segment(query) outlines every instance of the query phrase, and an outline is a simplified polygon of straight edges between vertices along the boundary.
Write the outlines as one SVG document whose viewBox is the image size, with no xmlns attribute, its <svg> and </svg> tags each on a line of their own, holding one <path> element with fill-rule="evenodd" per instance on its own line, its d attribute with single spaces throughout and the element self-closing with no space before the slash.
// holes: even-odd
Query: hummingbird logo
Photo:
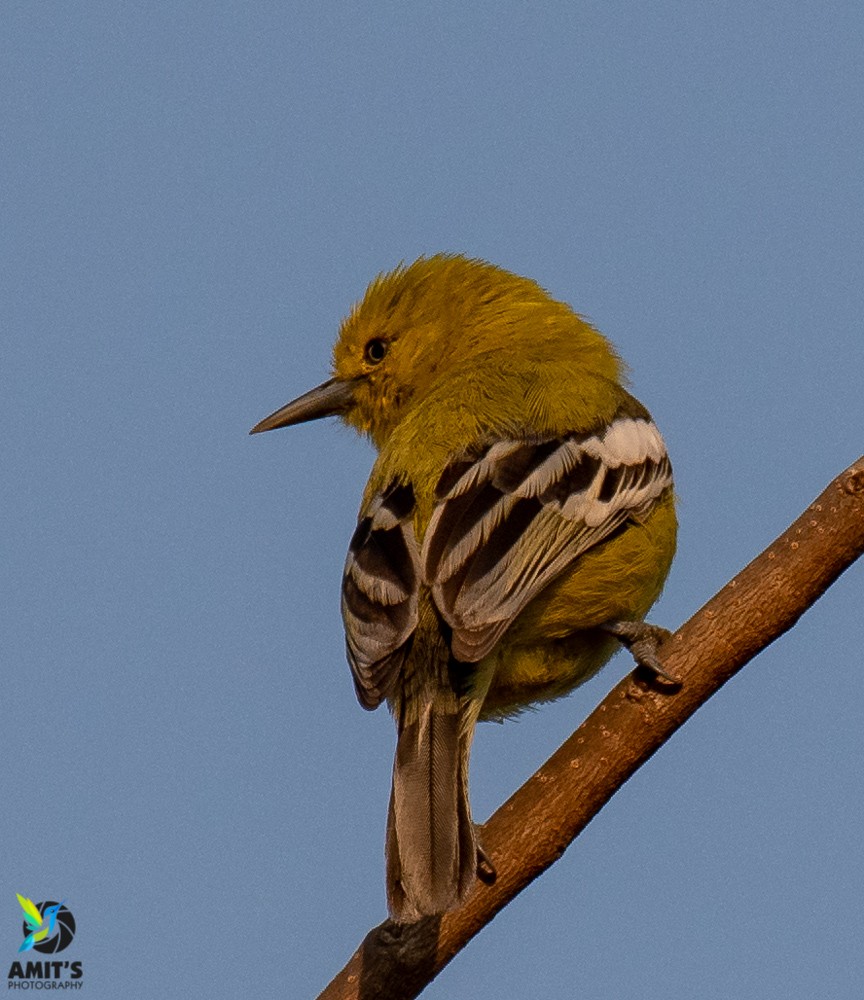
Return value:
<svg viewBox="0 0 864 1000">
<path fill-rule="evenodd" d="M 59 913 L 64 907 L 65 899 L 59 903 L 41 904 L 37 906 L 32 900 L 16 893 L 19 903 L 24 913 L 24 931 L 26 936 L 18 950 L 20 952 L 29 951 L 35 947 L 41 951 L 47 950 L 52 951 L 62 950 L 71 940 L 71 934 L 68 940 L 62 943 L 58 941 L 58 947 L 47 948 L 43 944 L 40 948 L 38 944 L 50 938 L 54 935 Z M 59 936 L 63 938 L 63 925 Z M 68 921 L 63 921 L 64 926 Z M 74 923 L 72 932 L 74 935 Z"/>
</svg>

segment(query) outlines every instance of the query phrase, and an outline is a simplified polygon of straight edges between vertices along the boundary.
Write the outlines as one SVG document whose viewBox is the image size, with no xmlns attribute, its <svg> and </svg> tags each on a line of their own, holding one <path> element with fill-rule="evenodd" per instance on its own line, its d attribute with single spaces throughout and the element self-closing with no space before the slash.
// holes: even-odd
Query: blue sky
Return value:
<svg viewBox="0 0 864 1000">
<path fill-rule="evenodd" d="M 42 3 L 8 1 L 0 41 L 1 417 L 3 426 L 0 756 L 0 940 L 10 964 L 20 941 L 16 895 L 67 900 L 79 924 L 74 946 L 90 998 L 315 996 L 384 911 L 382 851 L 393 742 L 390 717 L 358 708 L 345 662 L 338 604 L 342 562 L 373 451 L 334 420 L 249 439 L 247 430 L 272 409 L 326 377 L 337 324 L 376 273 L 427 252 L 461 250 L 533 277 L 604 330 L 631 366 L 633 388 L 661 425 L 674 461 L 681 516 L 680 553 L 653 620 L 673 628 L 689 616 L 862 452 L 864 420 L 864 10 L 859 3 L 432 3 Z M 851 997 L 864 992 L 863 566 L 855 566 L 817 606 L 708 704 L 629 782 L 551 871 L 502 913 L 426 991 L 430 997 L 738 998 Z M 502 726 L 481 726 L 472 763 L 472 804 L 482 820 L 548 756 L 630 666 L 623 656 L 570 698 Z"/>
</svg>

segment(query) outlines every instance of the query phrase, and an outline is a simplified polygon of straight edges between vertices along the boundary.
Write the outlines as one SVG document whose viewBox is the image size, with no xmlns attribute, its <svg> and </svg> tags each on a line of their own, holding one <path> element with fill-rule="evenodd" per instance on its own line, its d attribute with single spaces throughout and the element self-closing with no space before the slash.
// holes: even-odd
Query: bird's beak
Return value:
<svg viewBox="0 0 864 1000">
<path fill-rule="evenodd" d="M 343 413 L 351 406 L 359 379 L 344 379 L 334 378 L 309 391 L 283 406 L 254 426 L 249 434 L 254 434 L 274 429 Z"/>
</svg>

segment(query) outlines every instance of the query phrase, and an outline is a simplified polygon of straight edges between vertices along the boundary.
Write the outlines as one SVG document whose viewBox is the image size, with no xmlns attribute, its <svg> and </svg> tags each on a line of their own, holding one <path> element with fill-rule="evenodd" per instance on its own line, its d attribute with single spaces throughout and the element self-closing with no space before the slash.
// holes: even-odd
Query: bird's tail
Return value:
<svg viewBox="0 0 864 1000">
<path fill-rule="evenodd" d="M 398 721 L 398 738 L 387 827 L 387 894 L 391 916 L 400 923 L 413 922 L 423 916 L 439 914 L 457 906 L 473 883 L 477 865 L 477 846 L 468 797 L 468 762 L 476 714 L 463 702 L 461 706 L 449 698 L 446 704 L 429 701 L 410 722 Z"/>
</svg>

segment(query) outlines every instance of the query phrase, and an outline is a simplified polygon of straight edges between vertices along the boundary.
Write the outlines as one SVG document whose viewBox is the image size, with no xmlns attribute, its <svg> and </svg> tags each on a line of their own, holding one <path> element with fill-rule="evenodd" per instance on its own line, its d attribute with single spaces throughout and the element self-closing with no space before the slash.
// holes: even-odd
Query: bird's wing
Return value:
<svg viewBox="0 0 864 1000">
<path fill-rule="evenodd" d="M 31 929 L 38 929 L 42 924 L 42 916 L 33 902 L 28 898 L 24 897 L 20 894 L 16 894 L 20 905 L 25 915 L 25 921 Z"/>
<path fill-rule="evenodd" d="M 407 652 L 408 642 L 416 627 L 418 614 L 418 591 L 420 579 L 420 556 L 413 525 L 415 498 L 412 486 L 395 481 L 384 492 L 377 495 L 362 514 L 350 544 L 342 584 L 342 611 L 346 634 L 347 649 L 358 698 L 363 706 L 370 709 L 377 707 L 387 695 Z"/>
<path fill-rule="evenodd" d="M 661 435 L 648 416 L 631 416 L 623 412 L 603 428 L 591 434 L 573 433 L 557 437 L 499 440 L 456 457 L 443 472 L 436 488 L 436 505 L 422 544 L 422 573 L 440 613 L 453 630 L 452 653 L 462 662 L 477 662 L 491 650 L 524 606 L 582 553 L 610 536 L 629 517 L 645 514 L 672 482 L 671 467 Z"/>
</svg>

